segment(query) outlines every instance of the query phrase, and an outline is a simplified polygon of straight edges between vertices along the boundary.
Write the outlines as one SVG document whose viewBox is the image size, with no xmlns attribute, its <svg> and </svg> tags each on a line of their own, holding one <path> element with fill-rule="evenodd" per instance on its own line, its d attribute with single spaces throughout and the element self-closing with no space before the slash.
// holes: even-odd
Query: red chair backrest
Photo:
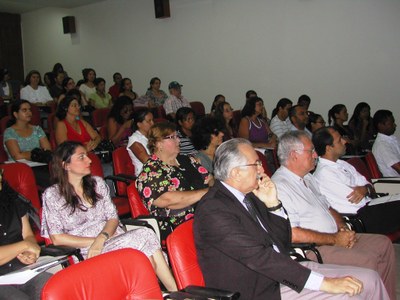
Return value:
<svg viewBox="0 0 400 300">
<path fill-rule="evenodd" d="M 161 118 L 166 119 L 166 113 L 164 108 L 163 105 L 161 105 L 157 107 L 157 118 Z"/>
<path fill-rule="evenodd" d="M 268 166 L 268 164 L 266 158 L 264 154 L 258 151 L 256 151 L 257 155 L 258 155 L 259 159 L 262 163 L 262 166 L 264 170 L 265 174 L 266 174 L 270 177 L 272 177 L 273 173 Z"/>
<path fill-rule="evenodd" d="M 40 212 L 41 208 L 41 203 L 39 198 L 38 191 L 34 175 L 32 169 L 27 165 L 23 163 L 11 163 L 0 165 L 0 168 L 4 170 L 3 177 L 13 189 L 30 201 L 35 208 Z M 42 243 L 44 240 L 40 235 L 39 229 L 33 228 L 36 239 L 38 243 Z"/>
<path fill-rule="evenodd" d="M 124 147 L 119 147 L 113 151 L 112 156 L 113 161 L 114 175 L 123 174 L 131 175 L 134 176 L 135 174 L 135 169 L 131 159 L 126 148 Z M 116 188 L 117 194 L 121 196 L 123 195 L 127 195 L 126 189 L 127 185 L 123 182 L 118 181 L 116 184 Z"/>
<path fill-rule="evenodd" d="M 378 165 L 374 156 L 372 152 L 368 152 L 365 157 L 365 160 L 370 172 L 372 178 L 382 178 L 382 174 L 379 169 Z"/>
<path fill-rule="evenodd" d="M 0 119 L 0 134 L 3 134 L 6 128 L 7 128 L 7 124 L 8 122 L 11 118 L 11 117 L 7 115 Z"/>
<path fill-rule="evenodd" d="M 55 135 L 55 131 L 51 131 L 49 134 L 49 139 L 50 145 L 53 151 L 56 150 L 57 146 L 56 136 Z"/>
<path fill-rule="evenodd" d="M 98 156 L 94 153 L 93 152 L 89 152 L 88 155 L 92 162 L 91 163 L 91 174 L 94 176 L 98 176 L 103 178 L 104 176 L 103 167 L 102 169 L 101 161 Z"/>
<path fill-rule="evenodd" d="M 195 113 L 196 117 L 200 118 L 205 116 L 205 108 L 203 103 L 199 101 L 193 101 L 189 103 L 191 107 Z"/>
<path fill-rule="evenodd" d="M 150 215 L 150 213 L 147 209 L 142 201 L 138 191 L 136 187 L 136 181 L 133 181 L 127 188 L 127 194 L 129 201 L 131 212 L 132 217 L 135 218 L 139 216 L 145 216 Z"/>
<path fill-rule="evenodd" d="M 40 111 L 39 107 L 36 105 L 32 103 L 31 104 L 32 117 L 30 123 L 33 125 L 38 125 L 42 126 L 41 122 Z"/>
<path fill-rule="evenodd" d="M 362 175 L 370 182 L 372 182 L 371 179 L 371 174 L 367 166 L 361 158 L 357 157 L 353 157 L 346 161 L 350 164 Z"/>
<path fill-rule="evenodd" d="M 146 255 L 137 250 L 131 249 L 121 249 L 96 256 L 92 258 L 71 266 L 58 272 L 49 279 L 43 288 L 42 295 L 42 300 L 77 299 L 106 299 L 110 300 L 131 299 L 163 299 L 156 275 L 150 262 Z"/>
<path fill-rule="evenodd" d="M 47 128 L 49 133 L 50 133 L 54 132 L 55 128 L 55 123 L 57 118 L 56 117 L 55 113 L 53 112 L 54 113 L 50 113 L 47 118 Z"/>
<path fill-rule="evenodd" d="M 27 165 L 23 163 L 10 163 L 0 165 L 0 168 L 4 170 L 3 176 L 5 179 L 13 189 L 31 201 L 32 205 L 39 210 L 41 208 L 41 204 L 39 198 L 38 191 L 34 175 L 32 169 Z"/>
<path fill-rule="evenodd" d="M 194 241 L 193 228 L 193 220 L 188 220 L 177 227 L 167 238 L 167 246 L 173 273 L 179 290 L 182 289 L 189 285 L 205 286 L 205 283 L 203 275 L 197 260 L 197 255 Z"/>
<path fill-rule="evenodd" d="M 102 109 L 97 109 L 93 111 L 92 115 L 93 125 L 95 128 L 99 128 L 106 124 L 107 122 L 107 118 L 110 111 L 110 108 L 100 108 Z"/>
</svg>

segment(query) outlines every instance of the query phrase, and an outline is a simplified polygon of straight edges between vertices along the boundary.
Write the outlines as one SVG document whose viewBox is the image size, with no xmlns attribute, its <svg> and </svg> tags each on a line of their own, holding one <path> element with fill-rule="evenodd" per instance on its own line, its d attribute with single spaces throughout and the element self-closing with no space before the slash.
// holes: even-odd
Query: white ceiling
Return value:
<svg viewBox="0 0 400 300">
<path fill-rule="evenodd" d="M 98 2 L 105 1 L 103 0 L 0 0 L 0 12 L 20 14 L 48 7 L 72 8 Z"/>
</svg>

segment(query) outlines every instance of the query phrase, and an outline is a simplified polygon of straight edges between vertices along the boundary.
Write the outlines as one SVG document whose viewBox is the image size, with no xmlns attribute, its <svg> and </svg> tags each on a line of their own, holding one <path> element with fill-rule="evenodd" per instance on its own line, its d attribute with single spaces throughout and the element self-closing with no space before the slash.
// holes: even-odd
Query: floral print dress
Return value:
<svg viewBox="0 0 400 300">
<path fill-rule="evenodd" d="M 153 216 L 158 216 L 169 217 L 171 224 L 175 227 L 192 217 L 195 209 L 194 205 L 179 209 L 159 208 L 152 203 L 165 192 L 174 191 L 188 191 L 202 189 L 208 187 L 209 174 L 205 168 L 196 161 L 192 156 L 178 155 L 177 160 L 180 166 L 172 166 L 161 161 L 154 153 L 143 166 L 142 172 L 140 174 L 137 181 L 137 188 L 145 205 Z"/>
</svg>

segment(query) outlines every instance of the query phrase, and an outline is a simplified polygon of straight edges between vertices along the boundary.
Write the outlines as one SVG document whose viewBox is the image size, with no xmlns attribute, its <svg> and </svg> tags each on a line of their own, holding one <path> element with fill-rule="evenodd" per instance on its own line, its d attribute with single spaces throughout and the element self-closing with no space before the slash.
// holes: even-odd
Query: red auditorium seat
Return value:
<svg viewBox="0 0 400 300">
<path fill-rule="evenodd" d="M 42 291 L 42 300 L 48 300 L 71 299 L 106 299 L 110 300 L 131 299 L 163 299 L 161 291 L 155 274 L 152 266 L 148 258 L 142 252 L 131 249 L 122 249 L 102 254 L 69 267 L 53 275 L 45 285 Z"/>
</svg>

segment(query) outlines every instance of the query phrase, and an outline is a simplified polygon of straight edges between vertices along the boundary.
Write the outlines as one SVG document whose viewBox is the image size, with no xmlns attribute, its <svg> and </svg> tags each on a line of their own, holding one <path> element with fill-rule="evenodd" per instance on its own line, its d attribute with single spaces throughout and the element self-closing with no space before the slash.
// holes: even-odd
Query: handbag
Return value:
<svg viewBox="0 0 400 300">
<path fill-rule="evenodd" d="M 31 161 L 43 163 L 49 164 L 52 159 L 52 152 L 49 150 L 44 150 L 40 148 L 33 148 L 31 152 Z"/>
<path fill-rule="evenodd" d="M 94 153 L 99 157 L 101 161 L 107 163 L 112 161 L 112 153 L 115 149 L 115 147 L 113 143 L 109 140 L 102 140 L 94 150 Z"/>
</svg>

